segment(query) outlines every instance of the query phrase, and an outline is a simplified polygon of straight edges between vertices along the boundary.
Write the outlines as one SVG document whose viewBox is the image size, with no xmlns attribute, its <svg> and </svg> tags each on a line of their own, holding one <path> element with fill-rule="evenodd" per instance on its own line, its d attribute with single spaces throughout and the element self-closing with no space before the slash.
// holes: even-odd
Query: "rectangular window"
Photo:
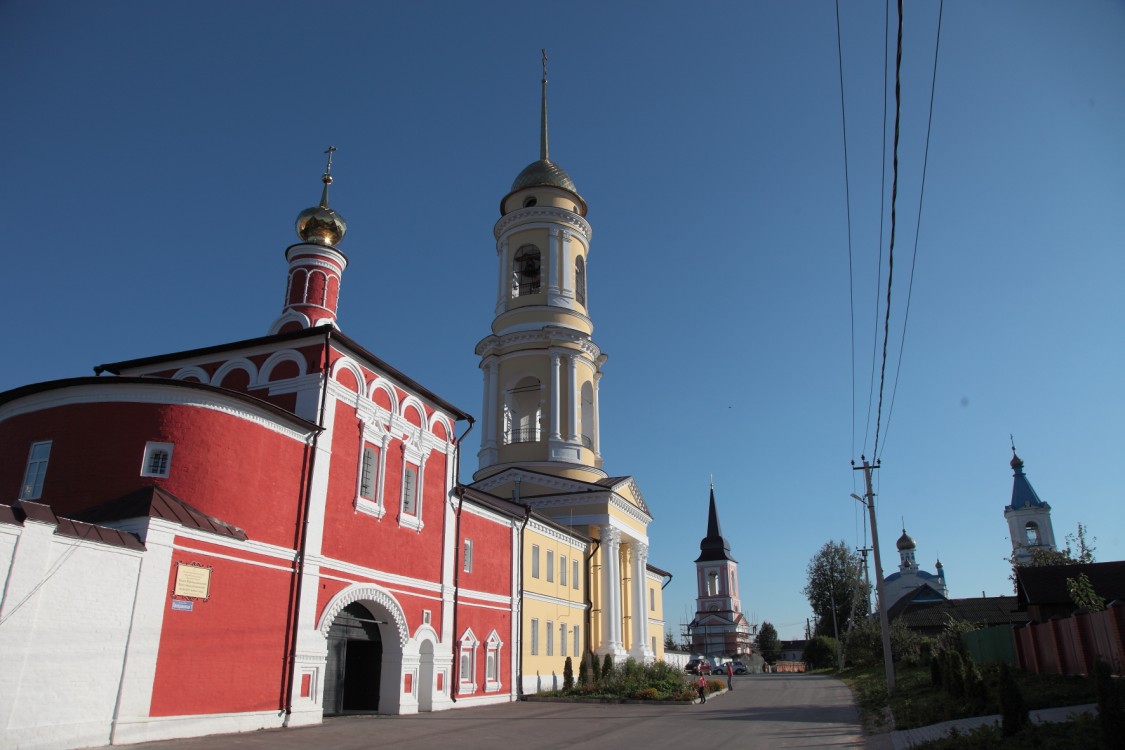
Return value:
<svg viewBox="0 0 1125 750">
<path fill-rule="evenodd" d="M 579 625 L 575 625 L 573 629 L 573 653 L 576 657 L 582 653 L 581 647 L 580 629 Z"/>
<path fill-rule="evenodd" d="M 533 544 L 532 547 L 531 573 L 532 577 L 537 579 L 540 577 L 539 566 L 539 555 L 540 551 L 539 546 Z"/>
<path fill-rule="evenodd" d="M 572 587 L 575 591 L 579 589 L 579 561 L 576 559 L 572 561 Z"/>
<path fill-rule="evenodd" d="M 651 637 L 651 649 L 654 654 L 656 653 L 657 645 L 657 640 L 655 636 Z"/>
<path fill-rule="evenodd" d="M 464 572 L 472 572 L 473 566 L 473 542 L 469 539 L 464 540 L 463 567 Z"/>
<path fill-rule="evenodd" d="M 140 475 L 147 477 L 165 477 L 169 476 L 173 445 L 172 443 L 150 442 L 146 443 Z"/>
<path fill-rule="evenodd" d="M 567 556 L 560 556 L 559 575 L 559 580 L 560 586 L 565 587 L 567 584 Z"/>
<path fill-rule="evenodd" d="M 562 656 L 567 656 L 567 627 L 565 623 L 560 623 L 559 632 L 560 654 Z"/>
<path fill-rule="evenodd" d="M 403 482 L 402 511 L 405 515 L 416 515 L 417 486 L 417 468 L 411 465 L 407 464 L 405 468 Z"/>
<path fill-rule="evenodd" d="M 487 652 L 486 663 L 486 682 L 498 682 L 498 671 L 497 667 L 498 655 L 496 651 L 491 649 Z"/>
<path fill-rule="evenodd" d="M 655 611 L 655 588 L 649 587 L 649 599 L 650 611 Z"/>
<path fill-rule="evenodd" d="M 376 485 L 378 461 L 378 452 L 373 446 L 364 446 L 361 462 L 361 467 L 360 488 L 359 493 L 362 498 L 374 501 L 376 493 Z"/>
<path fill-rule="evenodd" d="M 554 652 L 554 643 L 553 639 L 554 635 L 554 625 L 552 621 L 547 621 L 545 634 L 546 638 L 546 656 L 553 656 Z"/>
<path fill-rule="evenodd" d="M 20 492 L 19 499 L 24 500 L 35 500 L 41 497 L 52 444 L 52 441 L 43 441 L 31 444 L 23 485 Z"/>
<path fill-rule="evenodd" d="M 554 554 L 553 550 L 546 550 L 546 579 L 549 583 L 554 581 Z"/>
<path fill-rule="evenodd" d="M 538 655 L 539 647 L 539 620 L 533 618 L 531 621 L 531 655 Z"/>
</svg>

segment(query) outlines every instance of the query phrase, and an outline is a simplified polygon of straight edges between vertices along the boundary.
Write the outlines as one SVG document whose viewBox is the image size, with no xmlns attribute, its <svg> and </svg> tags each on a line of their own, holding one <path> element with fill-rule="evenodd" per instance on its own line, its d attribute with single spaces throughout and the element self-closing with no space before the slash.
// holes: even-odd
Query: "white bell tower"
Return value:
<svg viewBox="0 0 1125 750">
<path fill-rule="evenodd" d="M 495 226 L 497 265 L 495 312 L 491 334 L 477 345 L 484 384 L 479 467 L 473 478 L 476 482 L 513 465 L 591 482 L 605 478 L 599 444 L 598 391 L 605 356 L 592 340 L 593 324 L 588 313 L 587 266 L 592 229 L 585 218 L 587 207 L 568 174 L 548 157 L 546 55 L 543 60 L 540 158 L 523 169 L 500 204 L 501 216 Z"/>
</svg>

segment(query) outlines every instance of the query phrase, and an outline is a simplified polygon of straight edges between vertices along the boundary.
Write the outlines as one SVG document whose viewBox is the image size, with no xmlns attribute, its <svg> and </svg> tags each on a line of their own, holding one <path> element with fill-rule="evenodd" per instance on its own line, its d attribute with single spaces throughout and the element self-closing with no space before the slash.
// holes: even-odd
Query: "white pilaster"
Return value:
<svg viewBox="0 0 1125 750">
<path fill-rule="evenodd" d="M 561 407 L 561 357 L 559 351 L 551 351 L 551 374 L 550 393 L 551 403 L 550 410 L 551 414 L 550 437 L 552 441 L 561 440 L 561 426 L 562 422 Z"/>
<path fill-rule="evenodd" d="M 623 653 L 622 628 L 620 557 L 620 532 L 612 526 L 604 525 L 600 530 L 602 561 L 602 637 L 603 641 L 602 648 L 603 653 L 619 654 Z"/>
<path fill-rule="evenodd" d="M 568 441 L 577 442 L 581 439 L 578 434 L 578 416 L 580 401 L 580 391 L 578 386 L 577 367 L 577 355 L 572 355 L 567 358 L 568 366 L 570 400 L 568 411 Z"/>
<path fill-rule="evenodd" d="M 600 457 L 600 414 L 599 397 L 600 381 L 602 374 L 600 370 L 596 370 L 594 374 L 593 385 L 593 421 L 592 448 L 596 456 Z"/>
<path fill-rule="evenodd" d="M 559 258 L 560 252 L 559 247 L 561 239 L 561 230 L 549 231 L 548 248 L 548 282 L 547 291 L 549 295 L 553 295 L 558 294 L 560 288 L 559 281 Z"/>
</svg>

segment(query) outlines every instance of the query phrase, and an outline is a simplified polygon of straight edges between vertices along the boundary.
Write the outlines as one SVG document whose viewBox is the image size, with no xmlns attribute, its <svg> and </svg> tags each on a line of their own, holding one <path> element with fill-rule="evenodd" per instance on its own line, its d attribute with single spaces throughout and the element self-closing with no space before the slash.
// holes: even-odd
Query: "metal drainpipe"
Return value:
<svg viewBox="0 0 1125 750">
<path fill-rule="evenodd" d="M 300 505 L 303 518 L 298 521 L 299 527 L 298 555 L 295 561 L 296 588 L 292 605 L 292 627 L 289 635 L 288 656 L 286 668 L 284 710 L 285 718 L 283 725 L 287 726 L 292 713 L 293 693 L 295 682 L 295 654 L 300 625 L 300 603 L 303 590 L 303 570 L 307 548 L 309 516 L 313 481 L 319 438 L 324 428 L 318 425 L 312 440 L 303 500 Z M 329 374 L 329 351 L 332 329 L 328 328 L 325 333 L 322 370 L 321 401 L 317 420 L 323 423 L 326 406 Z"/>
<path fill-rule="evenodd" d="M 593 655 L 593 649 L 589 647 L 593 641 L 593 634 L 591 629 L 593 605 L 591 594 L 591 572 L 593 556 L 595 555 L 600 547 L 600 539 L 593 539 L 594 546 L 590 553 L 586 558 L 585 563 L 586 591 L 586 604 L 585 625 L 587 636 L 588 651 Z"/>
<path fill-rule="evenodd" d="M 532 511 L 531 506 L 525 506 L 525 516 L 519 534 L 518 549 L 513 551 L 513 555 L 518 555 L 518 565 L 513 566 L 518 571 L 519 581 L 519 587 L 516 611 L 517 615 L 517 646 L 515 650 L 517 662 L 517 679 L 516 692 L 518 697 L 523 697 L 523 663 L 522 654 L 523 613 L 522 609 L 524 600 L 524 580 L 522 558 L 522 551 L 524 547 L 524 533 Z M 521 479 L 516 476 L 513 502 L 520 505 L 520 493 Z"/>
<path fill-rule="evenodd" d="M 461 541 L 460 527 L 461 523 L 461 512 L 463 507 L 465 487 L 461 485 L 459 477 L 461 445 L 476 423 L 470 416 L 467 430 L 457 439 L 457 449 L 455 455 L 454 475 L 456 483 L 454 491 L 458 498 L 458 503 L 456 511 L 455 534 L 454 567 L 453 611 L 452 624 L 453 630 L 451 647 L 458 642 L 457 627 L 458 617 L 459 584 Z M 451 677 L 449 689 L 452 703 L 457 703 L 456 689 L 459 684 L 460 654 L 458 649 L 454 656 L 452 667 L 454 673 Z"/>
</svg>

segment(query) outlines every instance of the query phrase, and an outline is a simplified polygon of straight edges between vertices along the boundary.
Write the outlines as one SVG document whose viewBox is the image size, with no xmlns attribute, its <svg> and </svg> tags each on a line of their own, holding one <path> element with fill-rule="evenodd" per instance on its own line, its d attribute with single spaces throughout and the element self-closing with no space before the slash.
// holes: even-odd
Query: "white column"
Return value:
<svg viewBox="0 0 1125 750">
<path fill-rule="evenodd" d="M 647 593 L 647 567 L 648 545 L 639 541 L 634 541 L 629 544 L 630 551 L 631 575 L 633 583 L 631 632 L 632 648 L 629 655 L 640 661 L 651 660 L 653 653 L 649 643 L 647 622 L 648 618 Z"/>
<path fill-rule="evenodd" d="M 600 414 L 599 397 L 600 381 L 602 374 L 600 370 L 594 372 L 593 387 L 593 421 L 592 448 L 596 456 L 600 457 Z"/>
<path fill-rule="evenodd" d="M 494 444 L 492 424 L 496 420 L 492 413 L 492 405 L 493 399 L 491 385 L 491 363 L 481 363 L 483 388 L 481 428 L 481 443 L 482 449 L 487 449 Z"/>
<path fill-rule="evenodd" d="M 561 281 L 560 287 L 563 294 L 569 300 L 573 300 L 574 296 L 574 285 L 572 281 L 573 265 L 573 260 L 571 256 L 571 234 L 564 229 L 559 231 L 559 235 L 562 248 Z"/>
<path fill-rule="evenodd" d="M 568 357 L 568 366 L 570 401 L 568 411 L 568 440 L 575 442 L 579 441 L 578 428 L 578 415 L 580 404 L 580 393 L 578 385 L 577 370 L 577 355 L 572 355 Z"/>
<path fill-rule="evenodd" d="M 499 315 L 505 309 L 507 300 L 511 294 L 511 281 L 512 277 L 508 257 L 508 240 L 505 236 L 498 244 L 498 291 L 495 309 L 495 314 Z"/>
<path fill-rule="evenodd" d="M 562 417 L 561 412 L 561 354 L 557 351 L 550 351 L 551 360 L 550 407 L 551 416 L 550 431 L 550 440 L 555 441 L 561 440 Z"/>
<path fill-rule="evenodd" d="M 548 250 L 548 288 L 547 290 L 549 294 L 557 294 L 559 290 L 559 248 L 561 236 L 561 232 L 555 231 L 549 231 Z"/>
<path fill-rule="evenodd" d="M 605 525 L 600 528 L 602 560 L 602 600 L 601 604 L 602 618 L 602 650 L 616 655 L 622 651 L 620 593 L 621 587 L 620 564 L 620 532 L 611 526 Z"/>
</svg>

